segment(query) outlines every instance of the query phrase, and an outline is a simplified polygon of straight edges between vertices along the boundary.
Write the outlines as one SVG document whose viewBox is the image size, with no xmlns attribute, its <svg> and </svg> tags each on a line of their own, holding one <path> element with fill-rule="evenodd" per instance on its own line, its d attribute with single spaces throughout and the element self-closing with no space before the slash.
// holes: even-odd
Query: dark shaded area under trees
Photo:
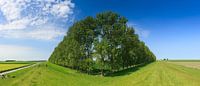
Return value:
<svg viewBox="0 0 200 86">
<path fill-rule="evenodd" d="M 152 62 L 156 60 L 155 56 L 145 44 L 144 42 L 140 41 L 138 36 L 135 32 L 133 27 L 129 27 L 127 24 L 128 20 L 124 17 L 117 14 L 109 11 L 110 12 L 105 12 L 97 14 L 95 18 L 90 16 L 73 24 L 69 29 L 66 36 L 64 38 L 55 49 L 50 58 L 49 59 L 50 62 L 56 64 L 85 72 L 89 74 L 99 74 L 103 75 L 132 67 L 136 65 L 143 64 L 147 64 Z"/>
</svg>

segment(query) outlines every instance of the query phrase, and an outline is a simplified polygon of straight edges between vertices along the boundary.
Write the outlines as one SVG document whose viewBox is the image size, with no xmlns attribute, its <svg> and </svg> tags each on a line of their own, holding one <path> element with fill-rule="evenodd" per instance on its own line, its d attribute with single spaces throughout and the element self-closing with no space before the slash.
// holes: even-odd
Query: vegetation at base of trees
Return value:
<svg viewBox="0 0 200 86">
<path fill-rule="evenodd" d="M 134 28 L 127 25 L 128 20 L 124 17 L 112 12 L 104 12 L 96 15 L 96 17 L 92 17 L 90 16 L 73 24 L 69 29 L 66 36 L 64 38 L 56 48 L 49 59 L 50 62 L 56 64 L 74 69 L 89 73 L 99 73 L 104 76 L 106 72 L 112 72 L 120 70 L 134 66 L 134 65 L 150 63 L 156 60 L 155 56 L 145 44 L 145 43 L 139 40 L 138 36 L 135 32 Z"/>
</svg>

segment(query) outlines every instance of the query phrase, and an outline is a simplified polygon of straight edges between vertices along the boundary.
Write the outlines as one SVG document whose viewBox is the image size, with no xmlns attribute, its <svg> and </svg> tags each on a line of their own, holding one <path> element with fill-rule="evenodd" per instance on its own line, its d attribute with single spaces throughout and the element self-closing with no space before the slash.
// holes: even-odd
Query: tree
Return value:
<svg viewBox="0 0 200 86">
<path fill-rule="evenodd" d="M 83 20 L 78 21 L 73 24 L 69 29 L 66 36 L 64 38 L 62 42 L 57 46 L 49 59 L 50 62 L 75 69 L 85 72 L 90 73 L 94 70 L 100 70 L 101 75 L 104 76 L 106 72 L 104 70 L 112 72 L 117 71 L 121 69 L 128 68 L 134 65 L 150 63 L 156 60 L 155 56 L 145 44 L 144 42 L 140 41 L 138 35 L 135 33 L 134 28 L 128 26 L 127 24 L 128 20 L 124 17 L 112 12 L 104 12 L 96 15 L 96 17 L 87 17 Z"/>
<path fill-rule="evenodd" d="M 94 54 L 96 55 L 94 55 L 97 60 L 99 66 L 101 71 L 101 75 L 104 76 L 104 71 L 106 68 L 106 62 L 108 59 L 109 52 L 107 51 L 109 47 L 109 45 L 106 39 L 102 39 L 101 41 L 96 41 L 95 44 L 95 50 Z"/>
</svg>

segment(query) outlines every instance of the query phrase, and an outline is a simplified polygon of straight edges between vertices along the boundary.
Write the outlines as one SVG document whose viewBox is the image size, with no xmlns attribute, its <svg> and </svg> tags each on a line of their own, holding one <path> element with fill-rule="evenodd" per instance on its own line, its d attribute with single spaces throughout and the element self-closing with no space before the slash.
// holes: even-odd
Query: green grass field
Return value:
<svg viewBox="0 0 200 86">
<path fill-rule="evenodd" d="M 25 69 L 9 74 L 9 76 L 15 76 L 15 78 L 12 78 L 0 79 L 0 84 L 4 85 L 5 86 L 200 86 L 200 70 L 182 66 L 177 65 L 165 62 L 157 62 L 141 67 L 130 69 L 117 73 L 113 74 L 113 76 L 108 76 L 104 77 L 84 74 L 70 69 L 55 65 L 50 63 L 43 63 L 34 67 L 29 68 Z M 47 68 L 45 64 L 49 64 L 48 65 Z"/>
</svg>

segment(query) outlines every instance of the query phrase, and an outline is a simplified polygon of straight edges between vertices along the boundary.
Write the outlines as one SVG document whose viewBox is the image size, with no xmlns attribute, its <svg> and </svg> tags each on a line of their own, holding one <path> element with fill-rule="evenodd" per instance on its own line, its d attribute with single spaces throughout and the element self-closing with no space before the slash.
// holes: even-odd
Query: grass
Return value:
<svg viewBox="0 0 200 86">
<path fill-rule="evenodd" d="M 43 63 L 34 67 L 29 68 L 25 69 L 9 74 L 9 76 L 15 76 L 14 78 L 0 79 L 0 85 L 9 86 L 200 86 L 200 70 L 169 63 L 165 62 L 156 62 L 151 64 L 150 64 L 143 67 L 139 67 L 122 71 L 114 74 L 113 76 L 109 76 L 105 77 L 89 75 L 77 72 L 77 71 L 66 68 L 49 63 Z M 45 65 L 48 64 L 48 66 Z"/>
</svg>

